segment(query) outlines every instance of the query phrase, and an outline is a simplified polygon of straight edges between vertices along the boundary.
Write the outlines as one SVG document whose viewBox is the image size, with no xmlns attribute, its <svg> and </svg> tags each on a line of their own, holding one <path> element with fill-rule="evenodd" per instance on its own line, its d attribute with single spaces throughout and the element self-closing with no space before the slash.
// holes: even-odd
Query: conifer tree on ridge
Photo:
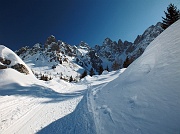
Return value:
<svg viewBox="0 0 180 134">
<path fill-rule="evenodd" d="M 161 21 L 163 21 L 162 26 L 163 29 L 169 28 L 168 27 L 179 19 L 180 19 L 180 12 L 175 5 L 171 3 L 167 8 L 167 13 L 165 10 L 164 12 L 166 17 L 162 17 L 163 20 Z"/>
</svg>

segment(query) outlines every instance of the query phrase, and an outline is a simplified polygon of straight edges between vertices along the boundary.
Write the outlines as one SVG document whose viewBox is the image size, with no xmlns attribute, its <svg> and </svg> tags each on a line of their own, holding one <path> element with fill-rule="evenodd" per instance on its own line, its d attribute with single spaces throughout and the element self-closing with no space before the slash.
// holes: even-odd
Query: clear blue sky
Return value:
<svg viewBox="0 0 180 134">
<path fill-rule="evenodd" d="M 49 35 L 55 35 L 57 39 L 64 41 L 72 45 L 77 45 L 81 41 L 86 41 L 91 47 L 97 44 L 101 45 L 104 39 L 108 37 L 115 41 L 118 41 L 118 39 L 127 40 L 133 42 L 138 34 L 142 34 L 146 28 L 162 20 L 161 16 L 164 16 L 164 11 L 171 2 L 176 5 L 179 10 L 180 8 L 180 0 L 0 0 L 0 44 L 3 44 L 14 50 L 18 49 L 23 46 L 27 45 L 31 46 L 39 42 L 44 44 L 45 41 Z"/>
</svg>

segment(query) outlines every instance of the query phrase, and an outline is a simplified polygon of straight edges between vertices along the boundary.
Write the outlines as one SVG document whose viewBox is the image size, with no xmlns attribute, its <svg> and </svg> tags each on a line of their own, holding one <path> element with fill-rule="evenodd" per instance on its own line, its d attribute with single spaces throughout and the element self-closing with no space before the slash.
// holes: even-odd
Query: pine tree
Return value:
<svg viewBox="0 0 180 134">
<path fill-rule="evenodd" d="M 109 68 L 107 64 L 106 70 L 109 72 Z"/>
<path fill-rule="evenodd" d="M 104 70 L 102 65 L 100 65 L 99 68 L 99 75 L 101 75 Z"/>
<path fill-rule="evenodd" d="M 80 78 L 82 79 L 83 78 L 86 76 L 87 76 L 87 71 L 85 70 L 82 74 Z"/>
<path fill-rule="evenodd" d="M 91 76 L 95 75 L 94 70 L 95 69 L 91 68 L 89 76 L 90 75 Z"/>
<path fill-rule="evenodd" d="M 120 69 L 120 65 L 115 59 L 115 61 L 112 65 L 112 69 L 115 70 L 116 70 Z"/>
<path fill-rule="evenodd" d="M 169 28 L 168 27 L 179 19 L 180 19 L 180 11 L 176 8 L 178 7 L 174 6 L 175 5 L 171 3 L 167 8 L 167 13 L 165 10 L 164 12 L 166 17 L 164 17 L 166 18 L 162 17 L 163 20 L 161 21 L 163 21 L 162 26 L 163 29 Z"/>
<path fill-rule="evenodd" d="M 133 58 L 130 58 L 127 56 L 125 61 L 124 62 L 123 67 L 126 68 L 133 62 Z"/>
</svg>

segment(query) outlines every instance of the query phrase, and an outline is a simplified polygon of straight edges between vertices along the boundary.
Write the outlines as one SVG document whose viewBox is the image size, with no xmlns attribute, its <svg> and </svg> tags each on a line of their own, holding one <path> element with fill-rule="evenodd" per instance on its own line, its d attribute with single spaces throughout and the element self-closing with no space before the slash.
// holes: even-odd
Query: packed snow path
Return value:
<svg viewBox="0 0 180 134">
<path fill-rule="evenodd" d="M 122 71 L 123 70 L 109 73 L 103 72 L 106 73 L 100 76 L 93 76 L 92 78 L 88 76 L 79 83 L 79 89 L 83 87 L 84 87 L 87 89 L 84 95 L 84 96 L 77 106 L 75 110 L 70 114 L 52 123 L 38 132 L 40 133 L 38 134 L 54 133 L 60 134 L 58 133 L 67 134 L 95 134 L 96 132 L 96 127 L 94 121 L 94 116 L 92 107 L 90 103 L 90 96 L 92 88 L 95 88 L 100 86 L 106 84 L 111 81 L 118 77 Z"/>
<path fill-rule="evenodd" d="M 6 96 L 8 97 L 3 97 L 1 100 L 7 99 L 7 102 L 3 102 L 5 106 L 1 108 L 1 132 L 2 134 L 23 133 L 35 133 L 40 129 L 44 127 L 50 123 L 72 112 L 77 104 L 81 99 L 81 97 L 78 97 L 73 99 L 61 101 L 53 103 L 43 103 L 43 99 L 39 99 L 23 97 L 16 97 L 12 100 L 14 101 L 9 101 L 9 99 L 14 97 L 10 97 Z"/>
</svg>

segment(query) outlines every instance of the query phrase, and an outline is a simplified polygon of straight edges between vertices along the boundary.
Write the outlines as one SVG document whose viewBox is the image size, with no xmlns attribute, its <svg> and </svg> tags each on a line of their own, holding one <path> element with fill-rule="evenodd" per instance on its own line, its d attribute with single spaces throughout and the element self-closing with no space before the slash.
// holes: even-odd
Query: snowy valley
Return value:
<svg viewBox="0 0 180 134">
<path fill-rule="evenodd" d="M 86 43 L 82 42 L 77 46 L 73 46 L 61 41 L 56 41 L 55 36 L 50 36 L 47 40 L 44 46 L 37 44 L 31 48 L 23 47 L 15 53 L 5 46 L 0 45 L 0 76 L 0 134 L 22 134 L 26 133 L 31 134 L 35 133 L 40 134 L 54 133 L 61 134 L 107 134 L 111 133 L 116 134 L 120 133 L 127 134 L 168 134 L 172 133 L 176 134 L 180 133 L 180 89 L 179 85 L 180 79 L 180 21 L 178 21 L 164 31 L 160 28 L 160 24 L 150 27 L 140 36 L 133 43 L 119 40 L 118 43 L 114 42 L 107 37 L 101 46 L 97 46 L 90 48 Z M 92 67 L 96 73 L 92 77 L 88 75 L 80 80 L 80 76 L 85 69 L 89 72 Z M 122 68 L 127 56 L 135 61 L 126 68 Z M 97 75 L 101 64 L 104 69 L 108 66 L 110 72 L 105 70 L 101 75 Z M 39 80 L 43 75 L 47 75 L 51 79 L 47 81 Z M 118 61 L 118 67 L 113 69 L 112 66 L 115 61 Z M 74 82 L 67 82 L 72 75 Z"/>
</svg>

